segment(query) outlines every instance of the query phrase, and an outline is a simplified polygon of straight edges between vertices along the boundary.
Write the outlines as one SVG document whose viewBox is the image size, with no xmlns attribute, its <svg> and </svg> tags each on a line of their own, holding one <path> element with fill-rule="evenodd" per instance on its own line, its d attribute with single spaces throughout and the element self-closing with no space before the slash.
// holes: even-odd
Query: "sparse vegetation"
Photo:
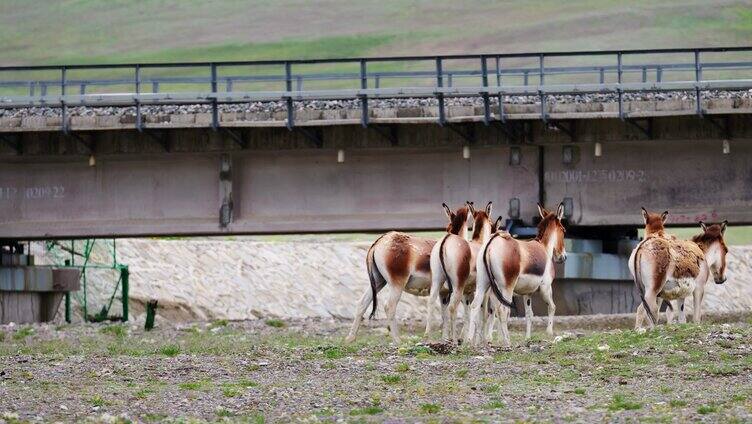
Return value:
<svg viewBox="0 0 752 424">
<path fill-rule="evenodd" d="M 703 405 L 697 408 L 698 413 L 703 415 L 708 414 L 714 413 L 718 411 L 718 407 L 714 405 Z"/>
<path fill-rule="evenodd" d="M 425 404 L 421 404 L 420 408 L 423 413 L 429 414 L 433 414 L 437 413 L 442 409 L 439 405 L 431 403 L 423 403 Z"/>
<path fill-rule="evenodd" d="M 398 375 L 394 374 L 389 374 L 391 375 L 384 375 L 381 377 L 382 381 L 388 384 L 395 384 L 400 382 L 402 378 Z"/>
<path fill-rule="evenodd" d="M 636 410 L 642 408 L 642 404 L 628 399 L 627 397 L 621 394 L 615 394 L 611 402 L 608 406 L 608 410 L 612 411 L 629 410 Z"/>
<path fill-rule="evenodd" d="M 751 392 L 744 386 L 752 366 L 748 344 L 742 342 L 752 337 L 752 327 L 745 324 L 663 326 L 640 335 L 630 330 L 586 331 L 584 335 L 552 343 L 543 336 L 531 346 L 523 342 L 522 334 L 514 330 L 511 350 L 474 350 L 465 346 L 447 354 L 426 353 L 418 338 L 406 332 L 404 345 L 392 348 L 383 334 L 366 330 L 354 345 L 341 344 L 348 323 L 334 324 L 336 331 L 321 331 L 320 323 L 303 322 L 271 332 L 263 321 L 214 327 L 223 330 L 194 332 L 161 327 L 153 332 L 128 334 L 116 329 L 121 325 L 73 326 L 57 330 L 48 327 L 43 331 L 23 330 L 34 337 L 12 338 L 13 330 L 0 349 L 0 384 L 12 394 L 23 390 L 35 399 L 50 400 L 23 406 L 51 422 L 60 410 L 58 405 L 111 412 L 126 399 L 155 407 L 131 418 L 140 421 L 181 421 L 197 415 L 220 420 L 263 422 L 266 415 L 270 420 L 369 421 L 385 417 L 417 421 L 493 421 L 512 412 L 524 421 L 583 420 L 598 421 L 604 412 L 625 421 L 664 421 L 669 416 L 707 415 L 717 421 L 741 420 Z M 235 407 L 250 398 L 268 401 L 269 408 L 252 412 Z M 526 392 L 555 388 L 558 395 L 543 402 L 525 396 Z M 13 400 L 0 397 L 0 411 L 14 409 Z M 50 371 L 50 364 L 72 371 L 62 374 Z M 299 405 L 310 405 L 307 412 L 288 413 Z M 576 415 L 566 410 L 573 402 L 582 407 Z M 635 384 L 658 378 L 661 384 Z M 189 399 L 188 408 L 173 399 Z M 185 357 L 180 361 L 170 359 L 179 353 Z M 677 368 L 669 365 L 680 359 Z M 724 339 L 735 343 L 717 343 Z M 607 344 L 609 350 L 597 350 Z M 703 391 L 694 390 L 701 383 Z"/>
<path fill-rule="evenodd" d="M 176 356 L 180 354 L 181 350 L 180 346 L 177 344 L 169 344 L 162 346 L 159 350 L 160 353 L 165 356 L 172 357 Z"/>
<path fill-rule="evenodd" d="M 269 319 L 265 321 L 266 325 L 276 328 L 281 328 L 285 327 L 285 325 L 284 321 L 277 319 Z"/>
<path fill-rule="evenodd" d="M 103 334 L 109 334 L 118 338 L 125 338 L 127 334 L 127 330 L 125 326 L 120 324 L 115 324 L 111 325 L 108 325 L 101 328 L 100 331 Z"/>
<path fill-rule="evenodd" d="M 24 340 L 28 337 L 34 335 L 35 331 L 32 327 L 28 326 L 27 327 L 23 327 L 17 330 L 13 335 L 13 339 L 17 341 Z"/>
</svg>

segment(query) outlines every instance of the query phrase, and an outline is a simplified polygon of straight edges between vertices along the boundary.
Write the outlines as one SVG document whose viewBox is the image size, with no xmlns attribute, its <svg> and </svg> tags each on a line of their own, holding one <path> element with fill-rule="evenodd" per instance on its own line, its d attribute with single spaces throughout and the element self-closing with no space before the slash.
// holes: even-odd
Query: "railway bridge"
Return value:
<svg viewBox="0 0 752 424">
<path fill-rule="evenodd" d="M 572 258 L 557 275 L 581 283 L 558 301 L 576 313 L 595 312 L 582 298 L 607 291 L 616 304 L 609 311 L 631 309 L 634 300 L 627 281 L 625 257 L 634 245 L 641 222 L 640 208 L 671 210 L 670 225 L 695 225 L 700 220 L 752 224 L 752 47 L 537 53 L 240 62 L 0 67 L 0 241 L 10 247 L 22 240 L 175 235 L 206 235 L 439 229 L 445 224 L 440 205 L 493 201 L 511 231 L 525 237 L 534 230 L 537 201 L 549 205 L 564 201 Z"/>
</svg>

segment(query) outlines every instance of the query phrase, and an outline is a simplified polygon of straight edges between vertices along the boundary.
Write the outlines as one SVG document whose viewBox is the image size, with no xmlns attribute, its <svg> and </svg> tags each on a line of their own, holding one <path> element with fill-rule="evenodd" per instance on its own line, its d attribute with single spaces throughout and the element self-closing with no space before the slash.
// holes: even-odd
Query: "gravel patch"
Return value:
<svg viewBox="0 0 752 424">
<path fill-rule="evenodd" d="M 286 101 L 256 102 L 233 104 L 219 104 L 219 111 L 223 113 L 270 113 L 286 111 Z M 390 99 L 369 99 L 369 108 L 397 108 L 438 107 L 438 101 L 434 98 L 394 98 Z M 569 104 L 612 103 L 618 101 L 618 95 L 611 94 L 547 95 L 547 103 L 552 104 Z M 623 93 L 624 102 L 648 101 L 695 100 L 695 93 L 690 91 L 667 92 Z M 141 111 L 145 115 L 186 114 L 211 113 L 211 105 L 189 104 L 185 105 L 143 106 Z M 136 116 L 136 107 L 69 107 L 67 110 L 68 116 Z M 300 101 L 294 103 L 296 110 L 342 110 L 359 109 L 361 105 L 360 100 L 339 100 L 317 101 Z M 62 111 L 59 107 L 32 107 L 30 108 L 20 108 L 0 109 L 0 118 L 21 118 L 33 116 L 58 117 Z M 743 91 L 708 91 L 702 93 L 704 99 L 752 99 L 752 89 Z M 479 107 L 484 104 L 481 97 L 449 97 L 445 99 L 445 106 L 468 106 Z M 540 104 L 540 96 L 504 96 L 504 104 L 525 105 Z M 498 106 L 498 98 L 494 97 L 490 99 L 492 105 Z"/>
<path fill-rule="evenodd" d="M 160 322 L 153 332 L 145 332 L 137 325 L 108 324 L 0 326 L 0 422 L 34 421 L 145 422 L 180 420 L 211 421 L 290 422 L 563 421 L 585 422 L 670 421 L 749 421 L 752 417 L 752 352 L 750 314 L 714 318 L 730 321 L 722 324 L 667 326 L 643 333 L 615 328 L 593 331 L 610 323 L 606 317 L 565 319 L 554 340 L 538 333 L 525 342 L 515 328 L 512 349 L 492 347 L 474 351 L 462 345 L 439 355 L 418 334 L 421 325 L 409 326 L 409 334 L 400 346 L 392 346 L 378 322 L 369 324 L 355 345 L 341 343 L 349 323 L 335 320 L 241 321 L 198 322 L 176 325 Z"/>
</svg>

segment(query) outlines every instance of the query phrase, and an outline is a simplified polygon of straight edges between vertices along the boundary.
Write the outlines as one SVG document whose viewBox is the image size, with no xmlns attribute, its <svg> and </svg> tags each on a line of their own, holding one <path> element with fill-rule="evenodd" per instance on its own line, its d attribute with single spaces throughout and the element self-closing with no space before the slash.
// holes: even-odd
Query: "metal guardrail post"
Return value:
<svg viewBox="0 0 752 424">
<path fill-rule="evenodd" d="M 703 113 L 701 101 L 701 93 L 700 89 L 699 84 L 702 78 L 701 74 L 700 51 L 695 49 L 694 54 L 695 80 L 697 84 L 695 88 L 696 100 L 696 112 L 698 116 L 702 117 Z"/>
<path fill-rule="evenodd" d="M 483 122 L 487 127 L 490 123 L 490 103 L 488 91 L 482 93 L 484 109 L 484 113 Z M 488 87 L 488 78 L 487 59 L 485 55 L 481 55 L 481 63 L 482 83 L 483 87 L 487 89 Z"/>
<path fill-rule="evenodd" d="M 140 132 L 144 131 L 143 130 L 142 115 L 141 111 L 140 100 L 138 97 L 140 95 L 141 75 L 140 65 L 137 64 L 135 67 L 134 74 L 136 95 L 137 97 L 135 101 L 136 113 L 136 129 Z"/>
<path fill-rule="evenodd" d="M 211 63 L 211 89 L 213 98 L 212 101 L 212 130 L 217 131 L 219 127 L 219 120 L 217 98 L 218 89 L 217 76 L 217 63 Z"/>
<path fill-rule="evenodd" d="M 544 54 L 539 54 L 539 94 L 541 106 L 540 107 L 541 118 L 545 123 L 547 120 L 547 113 L 546 96 L 543 90 L 545 83 L 544 60 Z"/>
<path fill-rule="evenodd" d="M 122 321 L 126 323 L 129 319 L 129 269 L 127 265 L 121 266 L 121 278 L 122 290 L 121 294 L 122 312 Z"/>
<path fill-rule="evenodd" d="M 292 87 L 292 83 L 291 62 L 285 62 L 285 66 L 286 90 L 288 94 L 286 98 L 287 108 L 287 121 L 286 125 L 288 130 L 292 130 L 294 126 L 294 116 L 293 101 L 291 95 Z"/>
<path fill-rule="evenodd" d="M 67 123 L 67 107 L 65 101 L 61 99 L 61 113 L 62 117 L 61 124 L 61 129 L 63 133 L 67 134 L 69 129 Z M 61 69 L 61 96 L 65 97 L 66 91 L 66 86 L 67 70 L 64 65 Z"/>
<path fill-rule="evenodd" d="M 436 95 L 438 102 L 439 122 L 438 120 L 439 125 L 444 126 L 446 122 L 445 110 L 444 99 L 444 94 L 437 89 Z M 443 73 L 442 58 L 440 57 L 435 58 L 436 64 L 436 82 L 439 89 L 443 88 Z"/>
<path fill-rule="evenodd" d="M 72 319 L 71 300 L 71 296 L 70 291 L 66 291 L 65 294 L 65 319 L 66 323 L 71 323 Z"/>
<path fill-rule="evenodd" d="M 622 82 L 623 67 L 622 62 L 622 52 L 617 52 L 617 78 L 618 86 L 617 90 L 618 96 L 618 111 L 620 119 L 623 120 L 625 119 L 623 107 L 623 91 L 621 86 Z"/>
<path fill-rule="evenodd" d="M 368 99 L 367 95 L 363 94 L 360 96 L 361 104 L 361 124 L 364 128 L 367 127 L 369 122 Z M 360 59 L 360 87 L 364 90 L 368 88 L 367 81 L 367 65 L 365 59 Z"/>
<path fill-rule="evenodd" d="M 504 112 L 503 103 L 503 95 L 500 89 L 498 96 L 499 118 L 502 123 L 506 123 L 506 117 Z M 501 87 L 502 80 L 501 79 L 501 61 L 499 56 L 496 56 L 495 65 L 496 63 L 496 79 L 497 87 Z"/>
</svg>

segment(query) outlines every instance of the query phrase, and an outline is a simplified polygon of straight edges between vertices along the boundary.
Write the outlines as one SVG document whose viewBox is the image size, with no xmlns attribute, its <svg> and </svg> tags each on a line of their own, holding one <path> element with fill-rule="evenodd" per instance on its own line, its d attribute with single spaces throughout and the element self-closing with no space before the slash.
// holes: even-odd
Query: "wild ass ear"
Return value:
<svg viewBox="0 0 752 424">
<path fill-rule="evenodd" d="M 502 220 L 502 216 L 500 215 L 494 223 L 493 226 L 493 232 L 498 231 L 501 227 L 503 221 Z"/>
<path fill-rule="evenodd" d="M 474 203 L 470 201 L 466 201 L 466 204 L 472 216 L 473 215 L 474 215 L 476 211 L 475 211 L 474 207 Z"/>
<path fill-rule="evenodd" d="M 489 216 L 490 218 L 491 214 L 492 208 L 492 203 L 493 202 L 489 201 L 486 206 L 485 211 L 488 217 Z"/>
<path fill-rule="evenodd" d="M 643 219 L 644 219 L 644 223 L 647 224 L 649 215 L 648 211 L 643 207 L 641 207 Z"/>
<path fill-rule="evenodd" d="M 445 204 L 447 203 L 442 203 L 442 205 L 448 218 L 450 218 L 451 219 L 454 214 L 453 213 L 450 208 Z"/>
<path fill-rule="evenodd" d="M 668 211 L 664 211 L 661 215 L 661 217 L 662 223 L 666 224 L 665 223 L 669 214 L 669 212 Z"/>
<path fill-rule="evenodd" d="M 707 226 L 703 221 L 699 221 L 699 223 L 703 232 L 706 232 L 707 230 Z"/>
<path fill-rule="evenodd" d="M 563 219 L 564 213 L 564 207 L 563 203 L 560 203 L 557 208 L 556 215 L 558 220 L 559 220 Z"/>
<path fill-rule="evenodd" d="M 541 218 L 545 218 L 547 216 L 548 212 L 539 202 L 537 205 L 537 206 L 539 214 Z"/>
<path fill-rule="evenodd" d="M 724 235 L 728 224 L 728 220 L 724 220 L 721 224 L 721 235 Z"/>
</svg>

